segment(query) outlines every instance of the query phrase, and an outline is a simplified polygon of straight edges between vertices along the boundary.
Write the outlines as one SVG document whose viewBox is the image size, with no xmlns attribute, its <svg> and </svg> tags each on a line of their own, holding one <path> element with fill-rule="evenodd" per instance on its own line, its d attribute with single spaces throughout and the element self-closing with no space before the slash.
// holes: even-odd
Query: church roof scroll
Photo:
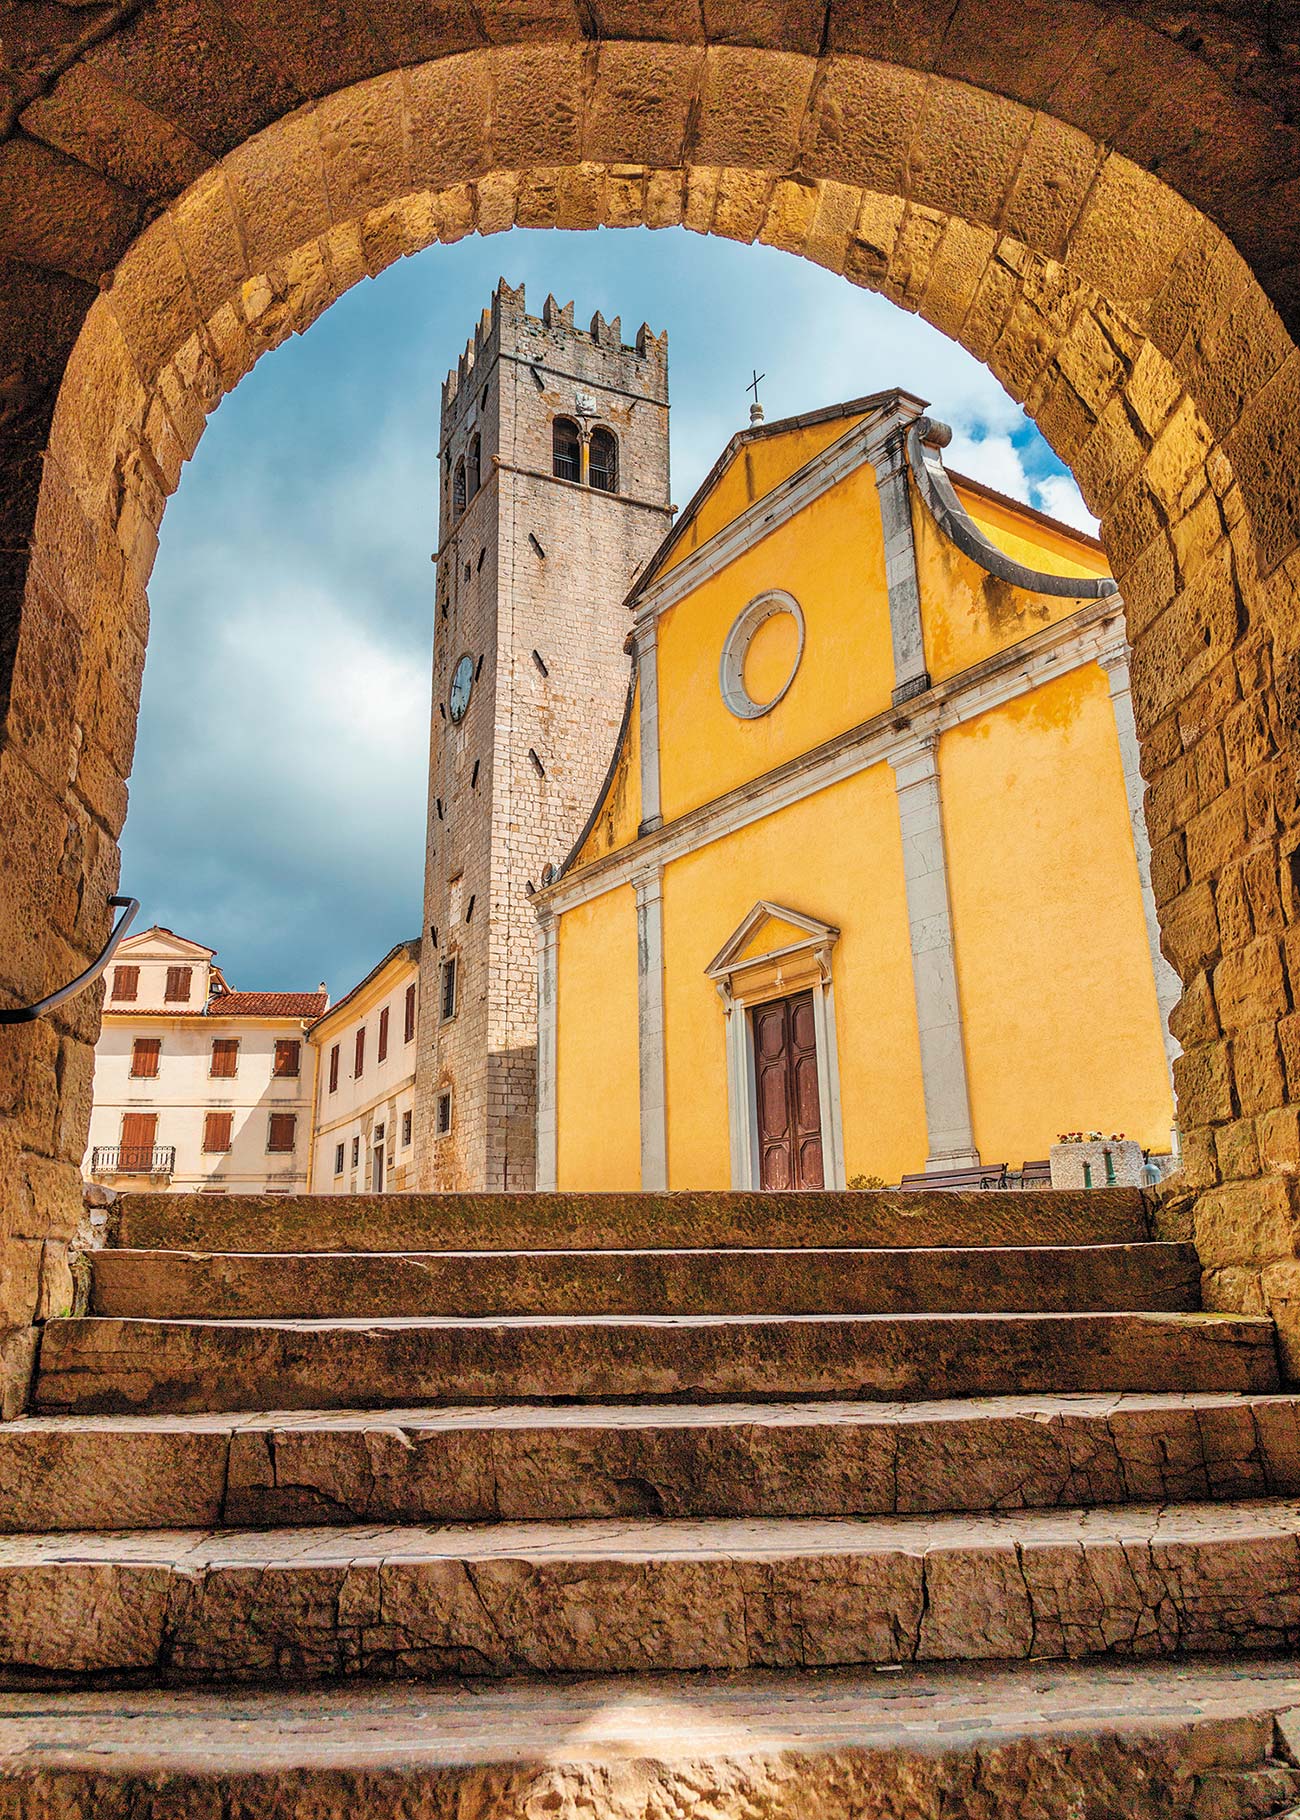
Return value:
<svg viewBox="0 0 1300 1820">
<path fill-rule="evenodd" d="M 950 427 L 926 416 L 919 417 L 907 428 L 906 448 L 913 479 L 923 502 L 946 538 L 987 572 L 1026 592 L 1078 599 L 1097 599 L 1118 595 L 1118 585 L 1111 577 L 1063 576 L 1029 567 L 1006 554 L 990 540 L 961 503 L 944 466 L 940 451 L 952 439 Z"/>
</svg>

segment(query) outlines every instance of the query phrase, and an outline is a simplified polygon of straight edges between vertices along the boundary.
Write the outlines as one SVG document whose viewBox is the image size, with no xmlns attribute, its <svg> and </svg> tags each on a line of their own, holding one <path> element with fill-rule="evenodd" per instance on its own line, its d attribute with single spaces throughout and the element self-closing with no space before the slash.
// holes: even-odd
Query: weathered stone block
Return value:
<svg viewBox="0 0 1300 1820">
<path fill-rule="evenodd" d="M 1261 1115 L 1256 1122 L 1257 1140 L 1262 1169 L 1270 1173 L 1282 1172 L 1293 1173 L 1300 1172 L 1300 1107 L 1289 1105 L 1273 1109 Z"/>
<path fill-rule="evenodd" d="M 1291 1383 L 1300 1380 L 1300 1263 L 1290 1259 L 1266 1265 L 1262 1273 L 1262 1293 L 1267 1310 L 1276 1323 L 1279 1354 L 1284 1378 Z"/>
<path fill-rule="evenodd" d="M 582 116 L 586 77 L 583 51 L 575 45 L 523 45 L 495 55 L 492 67 L 494 88 L 489 145 L 489 164 L 516 171 L 539 165 L 556 166 L 581 161 Z M 619 157 L 624 160 L 640 157 L 635 147 L 623 147 Z"/>
<path fill-rule="evenodd" d="M 315 111 L 304 109 L 283 119 L 268 133 L 251 140 L 228 155 L 224 164 L 229 190 L 240 219 L 243 239 L 253 271 L 260 271 L 327 230 L 331 222 Z"/>
<path fill-rule="evenodd" d="M 1279 943 L 1276 936 L 1266 935 L 1252 941 L 1246 946 L 1226 954 L 1214 971 L 1213 982 L 1214 999 L 1224 1026 L 1230 1030 L 1268 1018 L 1273 1018 L 1287 1010 L 1287 998 Z"/>
<path fill-rule="evenodd" d="M 906 194 L 907 150 L 920 120 L 926 91 L 926 79 L 914 71 L 854 58 L 833 58 L 823 68 L 812 102 L 802 155 L 802 168 L 812 176 L 824 176 L 887 196 Z"/>
<path fill-rule="evenodd" d="M 759 168 L 767 171 L 788 169 L 796 164 L 800 132 L 816 68 L 814 60 L 806 56 L 714 46 L 705 55 L 692 141 L 692 157 L 705 164 Z"/>
<path fill-rule="evenodd" d="M 1195 1243 L 1203 1265 L 1207 1270 L 1256 1264 L 1265 1265 L 1296 1256 L 1300 1233 L 1300 1215 L 1297 1211 L 1297 1185 L 1290 1176 L 1273 1176 L 1220 1186 L 1202 1194 L 1195 1208 Z"/>
<path fill-rule="evenodd" d="M 201 313 L 171 216 L 164 213 L 140 236 L 115 270 L 108 294 L 110 305 L 134 357 L 143 383 L 149 385 L 157 371 L 173 354 L 177 346 L 200 326 Z"/>
<path fill-rule="evenodd" d="M 1155 298 L 1167 282 L 1180 251 L 1199 233 L 1200 221 L 1196 211 L 1123 156 L 1112 152 L 1103 162 L 1070 239 L 1066 263 L 1083 278 L 1114 299 L 1142 302 Z"/>
<path fill-rule="evenodd" d="M 1059 257 L 1065 253 L 1070 229 L 1083 202 L 1098 164 L 1097 147 L 1087 136 L 1047 113 L 1036 114 L 1021 156 L 1002 217 L 1002 227 L 1028 244 Z"/>
<path fill-rule="evenodd" d="M 1214 797 L 1206 808 L 1190 818 L 1187 827 L 1187 862 L 1193 880 L 1205 880 L 1239 853 L 1245 842 L 1246 824 L 1245 792 L 1242 785 L 1235 785 Z"/>
<path fill-rule="evenodd" d="M 1229 1181 L 1254 1177 L 1259 1173 L 1260 1159 L 1254 1121 L 1248 1117 L 1218 1128 L 1214 1133 L 1220 1176 Z"/>
<path fill-rule="evenodd" d="M 1228 1044 L 1221 1041 L 1207 1044 L 1186 1051 L 1174 1061 L 1174 1079 L 1181 1120 L 1191 1125 L 1200 1125 L 1229 1119 L 1233 1116 L 1232 1079 Z"/>
<path fill-rule="evenodd" d="M 317 104 L 316 113 L 332 216 L 336 220 L 349 219 L 370 208 L 391 202 L 407 186 L 406 167 L 404 87 L 401 75 L 394 73 L 329 94 Z"/>
<path fill-rule="evenodd" d="M 911 197 L 921 205 L 988 226 L 998 222 L 1034 120 L 1031 111 L 964 84 L 933 84 L 928 90 L 907 156 Z"/>
<path fill-rule="evenodd" d="M 1232 1068 L 1239 1110 L 1246 1115 L 1258 1114 L 1281 1105 L 1285 1099 L 1287 1090 L 1278 1042 L 1278 1026 L 1271 1020 L 1250 1025 L 1237 1030 L 1232 1041 Z"/>
<path fill-rule="evenodd" d="M 491 116 L 493 59 L 488 53 L 471 53 L 424 63 L 403 72 L 408 140 L 408 177 L 413 186 L 426 185 L 437 191 L 484 174 L 491 161 L 486 137 Z"/>
</svg>

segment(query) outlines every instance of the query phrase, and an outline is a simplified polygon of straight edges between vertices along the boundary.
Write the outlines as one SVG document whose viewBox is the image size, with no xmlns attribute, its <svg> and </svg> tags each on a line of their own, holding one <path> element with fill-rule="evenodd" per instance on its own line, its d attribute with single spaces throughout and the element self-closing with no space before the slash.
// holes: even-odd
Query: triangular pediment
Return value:
<svg viewBox="0 0 1300 1820">
<path fill-rule="evenodd" d="M 202 960 L 211 958 L 215 951 L 163 928 L 156 926 L 124 938 L 118 949 L 118 955 L 129 955 L 135 959 L 144 958 Z"/>
<path fill-rule="evenodd" d="M 819 919 L 767 900 L 760 900 L 746 916 L 706 969 L 707 977 L 720 978 L 753 962 L 808 949 L 831 946 L 838 938 L 840 929 Z"/>
</svg>

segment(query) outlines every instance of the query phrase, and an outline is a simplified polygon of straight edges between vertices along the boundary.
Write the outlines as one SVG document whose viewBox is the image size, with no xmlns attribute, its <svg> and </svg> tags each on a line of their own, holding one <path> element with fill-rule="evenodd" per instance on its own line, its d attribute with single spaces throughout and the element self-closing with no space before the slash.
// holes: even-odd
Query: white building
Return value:
<svg viewBox="0 0 1300 1820">
<path fill-rule="evenodd" d="M 157 926 L 123 941 L 109 972 L 101 1035 L 97 1045 L 90 1138 L 82 1173 L 117 1188 L 302 1193 L 308 1186 L 315 1052 L 307 1039 L 308 1028 L 328 1006 L 327 992 L 239 992 L 231 989 L 209 949 Z"/>
<path fill-rule="evenodd" d="M 315 1055 L 316 1098 L 310 1190 L 315 1193 L 396 1192 L 413 1187 L 413 1136 L 420 945 L 419 938 L 398 944 L 369 974 L 313 1024 L 307 1035 Z M 434 1112 L 450 1121 L 449 1105 Z"/>
</svg>

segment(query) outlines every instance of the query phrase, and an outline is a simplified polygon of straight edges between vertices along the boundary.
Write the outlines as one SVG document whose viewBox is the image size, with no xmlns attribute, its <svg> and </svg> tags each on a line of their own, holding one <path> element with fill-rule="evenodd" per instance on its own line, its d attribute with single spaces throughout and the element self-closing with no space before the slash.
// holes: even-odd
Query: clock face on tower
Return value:
<svg viewBox="0 0 1300 1820">
<path fill-rule="evenodd" d="M 449 707 L 452 722 L 461 722 L 468 708 L 474 681 L 474 661 L 468 653 L 459 658 L 454 671 L 450 690 Z"/>
</svg>

